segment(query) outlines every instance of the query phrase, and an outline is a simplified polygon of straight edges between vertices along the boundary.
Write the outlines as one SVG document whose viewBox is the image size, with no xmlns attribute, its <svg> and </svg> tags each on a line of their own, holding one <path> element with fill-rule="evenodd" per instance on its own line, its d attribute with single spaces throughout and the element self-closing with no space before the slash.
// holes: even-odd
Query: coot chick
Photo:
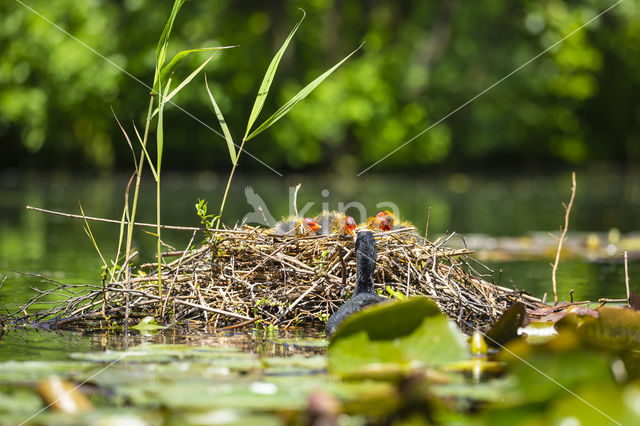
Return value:
<svg viewBox="0 0 640 426">
<path fill-rule="evenodd" d="M 368 231 L 360 231 L 357 236 L 355 248 L 356 252 L 356 284 L 355 291 L 352 297 L 346 302 L 334 313 L 329 318 L 324 329 L 329 336 L 334 334 L 339 325 L 349 316 L 357 312 L 370 305 L 387 301 L 389 300 L 376 294 L 374 287 L 373 277 L 375 268 L 377 253 L 373 233 Z"/>
<path fill-rule="evenodd" d="M 391 226 L 385 217 L 380 215 L 380 213 L 373 217 L 369 217 L 364 225 L 366 228 L 376 230 L 387 231 L 391 231 Z"/>
<path fill-rule="evenodd" d="M 314 235 L 315 235 L 320 228 L 320 226 L 315 219 L 310 218 L 288 217 L 277 223 L 274 229 L 275 234 L 280 235 L 284 235 L 300 237 Z"/>
<path fill-rule="evenodd" d="M 327 235 L 336 234 L 341 237 L 346 237 L 353 236 L 356 228 L 356 222 L 351 216 L 347 216 L 343 213 L 334 211 L 324 211 L 314 218 L 321 227 L 318 233 L 321 235 Z"/>
</svg>

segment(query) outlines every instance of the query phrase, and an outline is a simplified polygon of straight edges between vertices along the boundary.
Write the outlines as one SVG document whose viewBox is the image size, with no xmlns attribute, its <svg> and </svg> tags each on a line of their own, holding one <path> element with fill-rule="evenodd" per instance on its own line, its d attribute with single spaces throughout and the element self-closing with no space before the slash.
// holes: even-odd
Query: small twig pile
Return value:
<svg viewBox="0 0 640 426">
<path fill-rule="evenodd" d="M 50 321 L 54 324 L 85 325 L 92 320 L 113 321 L 124 318 L 126 306 L 125 295 L 130 295 L 131 316 L 154 315 L 171 323 L 197 319 L 217 328 L 240 326 L 261 320 L 266 324 L 297 325 L 319 325 L 340 306 L 353 290 L 355 282 L 354 240 L 327 236 L 297 238 L 276 236 L 263 228 L 245 227 L 241 229 L 217 231 L 206 245 L 196 249 L 192 247 L 193 238 L 186 250 L 164 254 L 164 258 L 177 257 L 162 267 L 163 297 L 158 296 L 156 264 L 142 265 L 132 279 L 128 290 L 126 281 L 106 282 L 102 285 L 73 286 L 54 282 L 55 287 L 34 297 L 15 319 L 30 322 Z M 412 229 L 375 233 L 378 255 L 374 282 L 382 294 L 393 299 L 423 294 L 434 300 L 440 308 L 466 331 L 488 328 L 513 303 L 519 301 L 532 310 L 542 306 L 540 300 L 521 292 L 493 284 L 493 271 L 469 257 L 470 250 L 450 250 L 444 246 L 456 233 L 432 243 L 423 241 Z M 53 304 L 51 308 L 27 314 L 26 308 L 47 299 L 50 294 L 65 295 L 64 300 Z"/>
</svg>

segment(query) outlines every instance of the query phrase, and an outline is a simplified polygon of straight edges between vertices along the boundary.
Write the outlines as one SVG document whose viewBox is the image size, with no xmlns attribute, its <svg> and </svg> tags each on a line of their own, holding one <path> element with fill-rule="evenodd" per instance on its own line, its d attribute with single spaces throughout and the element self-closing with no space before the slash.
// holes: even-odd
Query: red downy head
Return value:
<svg viewBox="0 0 640 426">
<path fill-rule="evenodd" d="M 385 216 L 377 216 L 376 218 L 376 222 L 379 226 L 380 229 L 384 231 L 390 231 L 391 229 L 389 222 Z"/>
<path fill-rule="evenodd" d="M 354 232 L 357 226 L 355 220 L 350 216 L 346 216 L 344 222 L 344 233 L 347 235 L 354 235 Z"/>
<path fill-rule="evenodd" d="M 315 234 L 320 228 L 320 226 L 317 221 L 311 218 L 305 218 L 303 221 L 303 225 L 306 231 L 310 234 Z"/>
</svg>

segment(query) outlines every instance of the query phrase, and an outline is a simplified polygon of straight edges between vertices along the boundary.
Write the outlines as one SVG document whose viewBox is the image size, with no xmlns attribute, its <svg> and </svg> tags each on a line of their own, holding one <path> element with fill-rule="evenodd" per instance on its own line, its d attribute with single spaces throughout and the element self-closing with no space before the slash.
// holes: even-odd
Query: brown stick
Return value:
<svg viewBox="0 0 640 426">
<path fill-rule="evenodd" d="M 626 250 L 624 253 L 625 279 L 626 291 L 627 301 L 627 302 L 629 306 L 631 305 L 630 292 L 629 280 L 628 267 L 628 253 Z"/>
<path fill-rule="evenodd" d="M 570 213 L 575 196 L 576 190 L 576 181 L 575 172 L 572 172 L 572 180 L 571 197 L 568 205 L 563 205 L 565 208 L 565 221 L 560 238 L 559 238 L 557 251 L 555 260 L 552 271 L 552 281 L 554 297 L 554 305 L 558 303 L 557 287 L 556 274 L 559 263 L 560 255 L 563 243 L 568 229 Z"/>
<path fill-rule="evenodd" d="M 431 210 L 431 206 L 429 206 L 428 209 L 428 213 L 426 225 L 425 230 L 425 242 L 428 241 L 428 233 L 430 221 Z"/>
<path fill-rule="evenodd" d="M 215 331 L 219 331 L 228 330 L 239 328 L 249 325 L 257 321 L 260 318 L 256 318 L 234 325 L 215 329 Z"/>
<path fill-rule="evenodd" d="M 32 210 L 54 215 L 56 215 L 78 219 L 83 219 L 107 223 L 121 224 L 120 220 L 109 219 L 96 217 L 85 216 L 61 212 L 39 208 L 27 205 L 25 206 L 27 210 Z M 161 225 L 162 229 L 180 230 L 189 231 L 223 231 L 227 233 L 244 233 L 244 231 L 239 231 L 223 229 L 196 227 L 165 225 Z M 134 225 L 136 226 L 151 227 L 155 228 L 158 224 L 135 222 Z"/>
</svg>

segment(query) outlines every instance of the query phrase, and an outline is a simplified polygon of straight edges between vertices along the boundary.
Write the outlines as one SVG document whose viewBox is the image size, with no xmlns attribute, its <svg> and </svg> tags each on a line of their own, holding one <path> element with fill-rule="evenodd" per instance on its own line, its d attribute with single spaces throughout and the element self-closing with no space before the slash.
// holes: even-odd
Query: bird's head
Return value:
<svg viewBox="0 0 640 426">
<path fill-rule="evenodd" d="M 353 217 L 350 216 L 346 216 L 344 220 L 344 233 L 347 235 L 354 235 L 355 230 L 357 225 Z"/>
<path fill-rule="evenodd" d="M 316 220 L 312 218 L 305 218 L 302 222 L 303 227 L 308 234 L 312 235 L 316 233 L 320 228 L 320 226 Z"/>
<path fill-rule="evenodd" d="M 386 217 L 382 216 L 378 217 L 376 217 L 374 222 L 377 227 L 383 231 L 389 231 L 392 229 L 390 224 Z"/>
</svg>

